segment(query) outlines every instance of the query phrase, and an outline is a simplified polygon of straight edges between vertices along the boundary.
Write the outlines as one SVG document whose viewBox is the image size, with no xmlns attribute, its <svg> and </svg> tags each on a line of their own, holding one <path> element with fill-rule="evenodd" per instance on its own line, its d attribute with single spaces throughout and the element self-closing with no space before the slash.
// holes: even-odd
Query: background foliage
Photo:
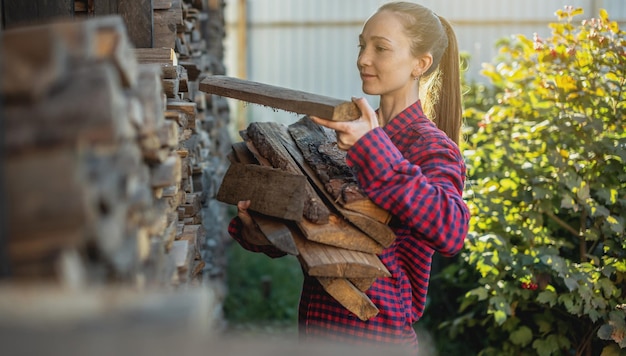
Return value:
<svg viewBox="0 0 626 356">
<path fill-rule="evenodd" d="M 472 212 L 471 232 L 461 257 L 435 277 L 432 285 L 453 286 L 458 294 L 456 315 L 438 320 L 446 338 L 462 343 L 480 355 L 621 355 L 626 347 L 625 301 L 626 297 L 626 246 L 624 227 L 626 220 L 626 140 L 624 117 L 625 108 L 626 40 L 624 32 L 602 10 L 596 19 L 575 21 L 583 10 L 567 7 L 556 12 L 559 21 L 551 24 L 552 37 L 544 39 L 519 36 L 498 43 L 500 54 L 493 63 L 485 66 L 483 73 L 490 79 L 496 101 L 492 106 L 482 94 L 487 90 L 474 85 L 468 96 L 476 103 L 488 105 L 466 105 L 467 132 L 465 150 L 470 180 L 466 196 Z M 430 294 L 434 304 L 438 296 Z"/>
</svg>

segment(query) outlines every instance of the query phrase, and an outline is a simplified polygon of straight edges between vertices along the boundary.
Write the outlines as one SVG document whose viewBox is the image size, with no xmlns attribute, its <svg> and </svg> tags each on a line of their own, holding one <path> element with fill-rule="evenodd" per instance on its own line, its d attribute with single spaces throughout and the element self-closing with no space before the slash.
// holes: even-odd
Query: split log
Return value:
<svg viewBox="0 0 626 356">
<path fill-rule="evenodd" d="M 337 148 L 335 132 L 318 125 L 305 116 L 296 123 L 289 125 L 288 129 L 306 162 L 315 172 L 317 176 L 334 199 L 332 200 L 341 204 L 344 208 L 362 213 L 386 224 L 390 221 L 391 215 L 373 203 L 360 188 L 353 173 L 346 163 L 346 152 Z"/>
<path fill-rule="evenodd" d="M 160 76 L 161 70 L 159 66 L 155 64 L 140 64 L 139 68 L 138 83 L 137 87 L 132 89 L 132 95 L 138 99 L 142 109 L 142 114 L 141 123 L 137 128 L 142 149 L 148 157 L 151 151 L 157 150 L 161 147 L 160 142 L 157 136 L 157 129 L 164 121 L 164 103 L 162 81 Z"/>
<path fill-rule="evenodd" d="M 314 223 L 308 220 L 305 215 L 303 219 L 297 222 L 298 227 L 301 229 L 305 237 L 309 240 L 352 250 L 376 254 L 380 254 L 383 248 L 379 243 L 357 228 L 333 212 L 329 211 L 327 217 L 328 221 L 324 224 L 320 224 Z M 252 142 L 247 142 L 248 151 L 255 156 L 255 160 L 260 162 L 261 165 L 272 166 L 272 163 L 259 153 Z M 282 129 L 276 132 L 285 137 L 289 138 L 285 127 L 280 124 L 277 128 Z M 310 188 L 316 199 L 321 200 L 308 181 L 306 185 Z"/>
<path fill-rule="evenodd" d="M 163 89 L 165 93 L 168 98 L 179 98 L 179 80 L 177 79 L 162 79 Z"/>
<path fill-rule="evenodd" d="M 297 256 L 299 253 L 290 230 L 284 220 L 280 220 L 266 215 L 260 214 L 250 210 L 249 213 L 261 231 L 274 246 L 286 253 Z M 234 153 L 230 163 L 235 164 L 240 164 L 251 165 L 258 164 L 258 162 L 252 153 L 248 149 L 244 142 L 240 142 L 232 145 Z M 224 176 L 222 185 L 227 180 Z M 302 219 L 302 211 L 300 211 L 300 219 Z M 302 201 L 302 207 L 304 205 Z"/>
<path fill-rule="evenodd" d="M 171 149 L 176 148 L 179 141 L 180 133 L 179 127 L 176 122 L 172 121 L 164 121 L 157 129 L 157 136 L 159 140 L 160 144 L 160 148 L 167 148 Z"/>
<path fill-rule="evenodd" d="M 353 285 L 351 282 L 344 278 L 339 278 L 317 277 L 324 290 L 348 310 L 364 321 L 368 320 L 375 316 L 379 313 L 379 310 L 366 294 Z"/>
<path fill-rule="evenodd" d="M 127 100 L 122 94 L 122 90 L 114 74 L 115 69 L 109 64 L 103 63 L 97 66 L 84 65 L 73 68 L 66 78 L 70 80 L 65 86 L 59 86 L 54 93 L 33 105 L 6 105 L 4 109 L 5 118 L 4 129 L 11 134 L 5 136 L 6 150 L 10 152 L 57 146 L 74 146 L 79 142 L 92 144 L 111 144 L 122 140 L 135 139 L 136 133 L 128 119 Z M 77 98 L 89 98 L 84 100 L 77 100 Z"/>
<path fill-rule="evenodd" d="M 251 200 L 250 210 L 258 212 L 263 214 L 288 220 L 298 221 L 302 220 L 305 195 L 306 177 L 300 174 L 295 174 L 278 169 L 252 164 L 231 163 L 224 177 L 217 194 L 216 199 L 222 202 L 234 205 L 243 200 Z"/>
<path fill-rule="evenodd" d="M 251 123 L 246 131 L 247 135 L 261 155 L 269 161 L 273 167 L 295 174 L 301 174 L 301 171 L 281 143 L 277 135 L 281 135 L 280 124 L 268 122 L 269 123 Z M 304 204 L 303 216 L 315 224 L 324 224 L 328 223 L 330 212 L 328 208 L 324 204 L 310 184 L 306 184 L 306 198 Z"/>
<path fill-rule="evenodd" d="M 298 256 L 299 252 L 295 242 L 291 231 L 284 221 L 279 219 L 249 211 L 252 218 L 269 242 L 280 250 L 290 255 Z"/>
<path fill-rule="evenodd" d="M 299 258 L 305 270 L 310 276 L 321 277 L 365 278 L 376 277 L 387 277 L 392 276 L 376 255 L 357 251 L 353 251 L 337 247 L 309 241 L 296 229 L 292 229 L 292 234 L 299 252 Z"/>
<path fill-rule="evenodd" d="M 152 167 L 151 172 L 151 186 L 155 188 L 166 187 L 181 181 L 181 161 L 180 157 L 176 154 L 171 154 L 163 163 Z"/>
<path fill-rule="evenodd" d="M 178 60 L 177 55 L 173 49 L 174 48 L 162 47 L 157 48 L 137 48 L 133 50 L 139 63 L 152 63 L 174 65 L 178 65 Z"/>
<path fill-rule="evenodd" d="M 286 139 L 282 141 L 294 160 L 305 173 L 318 189 L 327 202 L 331 205 L 345 218 L 378 243 L 384 247 L 389 247 L 395 241 L 396 236 L 392 229 L 387 225 L 371 217 L 361 213 L 344 208 L 334 200 L 334 197 L 329 194 L 324 187 L 324 185 L 319 179 L 318 174 L 311 169 L 306 162 L 301 152 L 292 139 Z"/>
<path fill-rule="evenodd" d="M 64 82 L 68 71 L 76 64 L 88 62 L 108 62 L 117 69 L 115 77 L 120 78 L 123 87 L 134 87 L 137 82 L 137 61 L 132 51 L 132 47 L 127 36 L 126 28 L 118 16 L 104 16 L 87 21 L 63 22 L 46 25 L 18 28 L 0 33 L 2 37 L 0 43 L 4 59 L 0 62 L 0 80 L 2 93 L 9 98 L 21 101 L 33 101 L 47 95 L 55 83 Z"/>
<path fill-rule="evenodd" d="M 360 111 L 353 102 L 341 100 L 310 93 L 225 76 L 214 75 L 203 79 L 200 84 L 200 90 L 207 93 L 231 98 L 297 113 L 311 115 L 335 121 L 350 121 L 361 117 Z"/>
<path fill-rule="evenodd" d="M 331 213 L 329 216 L 329 223 L 320 225 L 312 223 L 305 219 L 296 223 L 307 240 L 346 249 L 374 254 L 380 254 L 384 248 L 379 243 L 337 214 Z"/>
<path fill-rule="evenodd" d="M 157 48 L 161 47 L 174 48 L 177 31 L 177 25 L 182 24 L 183 22 L 183 16 L 181 4 L 181 0 L 170 0 L 170 6 L 163 10 L 162 5 L 160 9 L 155 8 L 153 12 L 154 29 L 153 42 L 153 47 Z"/>
</svg>

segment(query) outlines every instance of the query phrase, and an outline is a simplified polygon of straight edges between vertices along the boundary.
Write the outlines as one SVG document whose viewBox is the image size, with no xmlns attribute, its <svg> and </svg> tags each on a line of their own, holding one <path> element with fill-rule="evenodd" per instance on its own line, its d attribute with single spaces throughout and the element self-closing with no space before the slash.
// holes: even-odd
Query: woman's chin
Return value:
<svg viewBox="0 0 626 356">
<path fill-rule="evenodd" d="M 363 86 L 362 84 L 362 89 L 363 93 L 367 94 L 368 95 L 377 95 L 377 92 L 370 87 L 364 84 Z"/>
</svg>

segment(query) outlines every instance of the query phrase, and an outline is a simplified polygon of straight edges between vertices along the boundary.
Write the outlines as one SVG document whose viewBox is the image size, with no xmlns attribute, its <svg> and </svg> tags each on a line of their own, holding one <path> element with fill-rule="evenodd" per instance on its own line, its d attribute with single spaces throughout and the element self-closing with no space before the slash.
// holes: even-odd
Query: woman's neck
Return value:
<svg viewBox="0 0 626 356">
<path fill-rule="evenodd" d="M 419 95 L 417 89 L 410 95 L 402 96 L 400 98 L 382 95 L 380 97 L 380 101 L 378 113 L 378 120 L 381 127 L 385 125 L 408 107 L 414 104 L 419 99 Z"/>
</svg>

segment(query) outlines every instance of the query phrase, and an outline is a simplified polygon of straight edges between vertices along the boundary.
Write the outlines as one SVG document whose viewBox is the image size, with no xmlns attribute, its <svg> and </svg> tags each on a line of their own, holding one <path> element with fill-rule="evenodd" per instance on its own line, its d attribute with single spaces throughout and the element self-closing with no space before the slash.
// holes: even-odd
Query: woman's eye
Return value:
<svg viewBox="0 0 626 356">
<path fill-rule="evenodd" d="M 386 50 L 386 48 L 379 46 L 377 46 L 376 49 L 377 51 L 381 52 Z"/>
</svg>

